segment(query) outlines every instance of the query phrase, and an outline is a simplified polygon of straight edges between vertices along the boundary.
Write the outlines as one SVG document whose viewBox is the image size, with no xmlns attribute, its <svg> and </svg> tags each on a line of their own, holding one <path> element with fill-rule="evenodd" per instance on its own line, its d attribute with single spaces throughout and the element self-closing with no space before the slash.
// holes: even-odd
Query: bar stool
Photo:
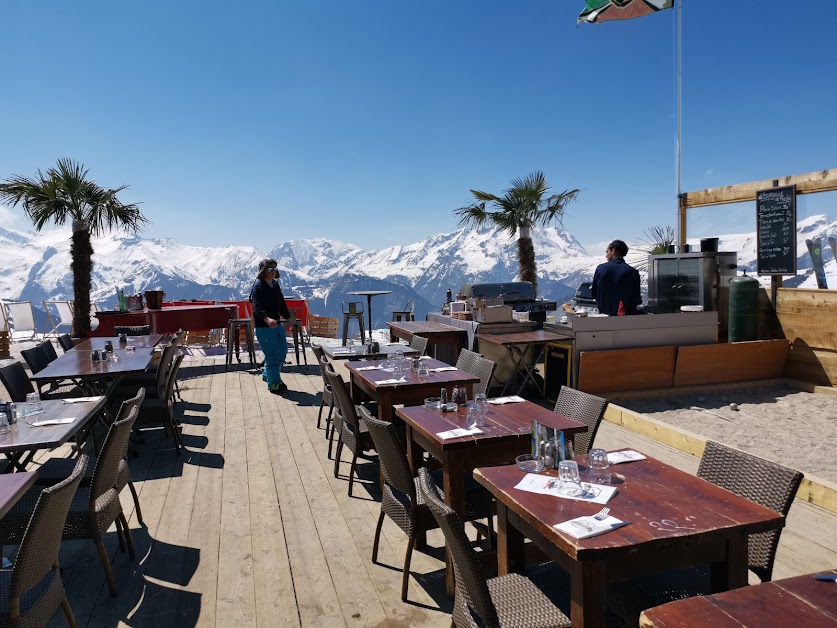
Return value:
<svg viewBox="0 0 837 628">
<path fill-rule="evenodd" d="M 234 350 L 237 361 L 241 363 L 240 352 L 240 331 L 245 331 L 245 340 L 251 365 L 256 363 L 253 322 L 251 317 L 243 318 L 231 317 L 228 324 L 227 337 L 226 366 L 232 365 L 232 356 Z M 249 314 L 250 308 L 245 305 L 245 309 Z"/>
<path fill-rule="evenodd" d="M 414 311 L 415 307 L 414 301 L 409 301 L 403 310 L 399 311 L 392 311 L 392 321 L 394 322 L 403 320 L 408 321 L 415 321 Z"/>
<path fill-rule="evenodd" d="M 299 361 L 300 345 L 302 348 L 302 352 L 306 367 L 308 366 L 307 357 L 305 350 L 305 340 L 302 325 L 302 321 L 298 318 L 297 309 L 295 308 L 290 308 L 291 318 L 285 321 L 286 331 L 292 331 L 295 351 L 296 363 L 299 367 Z"/>
<path fill-rule="evenodd" d="M 347 341 L 348 329 L 350 319 L 354 318 L 358 321 L 360 333 L 362 340 L 365 338 L 365 333 L 363 302 L 343 302 L 343 322 L 342 345 L 345 346 Z"/>
</svg>

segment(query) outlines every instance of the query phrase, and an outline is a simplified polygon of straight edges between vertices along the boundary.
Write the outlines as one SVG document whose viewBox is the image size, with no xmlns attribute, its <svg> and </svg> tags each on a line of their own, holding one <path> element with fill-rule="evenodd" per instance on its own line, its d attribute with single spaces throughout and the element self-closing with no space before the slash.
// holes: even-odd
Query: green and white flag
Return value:
<svg viewBox="0 0 837 628">
<path fill-rule="evenodd" d="M 586 0 L 587 5 L 578 18 L 578 22 L 586 22 L 593 23 L 612 20 L 622 20 L 640 17 L 665 9 L 672 8 L 675 0 Z"/>
</svg>

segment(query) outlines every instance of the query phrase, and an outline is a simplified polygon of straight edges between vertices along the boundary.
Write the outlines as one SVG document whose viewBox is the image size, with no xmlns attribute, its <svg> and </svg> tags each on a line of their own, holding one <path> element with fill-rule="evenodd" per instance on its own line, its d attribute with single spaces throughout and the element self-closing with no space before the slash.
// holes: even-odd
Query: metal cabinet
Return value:
<svg viewBox="0 0 837 628">
<path fill-rule="evenodd" d="M 729 281 L 737 275 L 737 254 L 733 252 L 706 252 L 700 253 L 650 255 L 648 263 L 648 283 L 649 297 L 647 310 L 656 313 L 677 313 L 683 305 L 702 305 L 705 311 L 718 311 L 720 326 L 719 333 L 720 337 L 725 338 L 727 325 Z"/>
</svg>

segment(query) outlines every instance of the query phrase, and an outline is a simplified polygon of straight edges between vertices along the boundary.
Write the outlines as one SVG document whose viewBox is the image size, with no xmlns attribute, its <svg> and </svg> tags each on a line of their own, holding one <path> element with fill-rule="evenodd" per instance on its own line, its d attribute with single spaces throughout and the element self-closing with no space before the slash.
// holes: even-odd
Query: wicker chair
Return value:
<svg viewBox="0 0 837 628">
<path fill-rule="evenodd" d="M 120 463 L 137 414 L 134 410 L 127 418 L 112 423 L 95 466 L 89 488 L 83 487 L 78 490 L 73 498 L 64 527 L 63 538 L 68 540 L 83 539 L 92 539 L 97 546 L 112 597 L 116 595 L 116 587 L 111 568 L 109 557 L 101 539 L 110 526 L 115 523 L 121 546 L 127 545 L 130 557 L 134 559 L 134 549 L 127 521 L 124 516 L 116 487 Z M 41 487 L 37 486 L 27 492 L 0 521 L 0 544 L 6 545 L 19 544 L 24 536 L 27 524 L 40 495 Z"/>
<path fill-rule="evenodd" d="M 801 472 L 712 441 L 708 440 L 696 475 L 721 487 L 786 516 L 803 477 Z M 646 577 L 612 586 L 608 594 L 609 609 L 624 621 L 637 625 L 642 610 L 682 598 L 710 594 L 710 566 L 706 565 Z M 751 534 L 748 539 L 748 568 L 763 581 L 770 581 L 781 529 L 767 532 Z"/>
<path fill-rule="evenodd" d="M 422 467 L 419 471 L 419 487 L 423 498 L 444 534 L 447 547 L 451 554 L 455 576 L 456 588 L 453 612 L 453 624 L 458 628 L 499 628 L 504 626 L 527 627 L 568 627 L 572 625 L 570 620 L 553 601 L 528 578 L 519 574 L 510 574 L 485 580 L 479 560 L 466 535 L 462 522 L 455 512 L 441 500 L 437 487 L 426 469 Z M 555 569 L 554 578 L 544 578 L 554 589 L 553 596 L 569 599 L 569 580 L 559 569 Z"/>
<path fill-rule="evenodd" d="M 64 352 L 65 352 L 74 348 L 74 342 L 69 334 L 62 334 L 58 336 L 58 341 L 62 348 Z"/>
<path fill-rule="evenodd" d="M 180 454 L 182 447 L 178 425 L 174 413 L 174 394 L 178 371 L 182 360 L 174 360 L 170 358 L 171 368 L 165 368 L 166 375 L 163 387 L 159 386 L 148 394 L 139 408 L 139 414 L 137 422 L 137 427 L 160 425 L 164 427 L 166 434 L 171 434 L 177 454 Z M 165 369 L 161 358 L 160 370 Z"/>
<path fill-rule="evenodd" d="M 327 381 L 325 375 L 326 366 L 328 361 L 321 346 L 317 345 L 312 345 L 312 350 L 320 366 L 323 383 L 323 388 L 318 416 L 317 428 L 321 428 L 321 420 L 324 407 L 328 405 L 329 409 L 326 419 L 326 437 L 328 437 L 329 426 L 332 420 L 332 416 L 335 404 L 333 394 Z"/>
<path fill-rule="evenodd" d="M 344 445 L 353 453 L 349 475 L 348 496 L 352 496 L 353 483 L 358 455 L 363 452 L 374 450 L 374 444 L 364 422 L 359 418 L 356 407 L 344 385 L 342 377 L 333 371 L 330 365 L 325 374 L 337 402 L 337 412 L 334 417 L 334 425 L 338 432 L 338 443 L 334 458 L 334 476 L 339 477 L 339 467 L 342 451 Z M 330 454 L 331 444 L 328 449 Z"/>
<path fill-rule="evenodd" d="M 378 454 L 384 481 L 381 508 L 374 539 L 372 561 L 377 563 L 377 558 L 380 535 L 385 515 L 390 517 L 409 538 L 405 557 L 402 579 L 402 600 L 407 601 L 410 562 L 417 536 L 421 533 L 439 527 L 423 500 L 417 488 L 417 481 L 410 470 L 402 440 L 394 424 L 374 418 L 365 407 L 359 406 L 359 412 L 371 436 Z M 471 475 L 466 481 L 465 521 L 487 518 L 489 529 L 493 529 L 493 502 L 491 494 L 475 481 Z"/>
<path fill-rule="evenodd" d="M 73 468 L 69 476 L 61 482 L 43 490 L 37 489 L 38 493 L 34 507 L 22 537 L 16 560 L 12 568 L 0 570 L 0 622 L 4 626 L 46 626 L 58 608 L 62 608 L 68 625 L 74 627 L 76 623 L 64 589 L 59 566 L 59 550 L 66 516 L 88 464 L 88 458 L 83 455 L 73 462 Z"/>
<path fill-rule="evenodd" d="M 480 378 L 480 382 L 473 385 L 473 390 L 474 394 L 481 393 L 487 393 L 496 365 L 497 364 L 493 361 L 478 355 L 475 359 L 474 369 L 470 372 Z"/>
<path fill-rule="evenodd" d="M 555 406 L 554 411 L 568 418 L 584 423 L 588 428 L 587 432 L 575 434 L 573 442 L 573 450 L 575 454 L 587 454 L 592 447 L 605 410 L 608 403 L 605 399 L 566 386 L 562 386 Z"/>
<path fill-rule="evenodd" d="M 50 363 L 58 358 L 58 356 L 54 346 L 51 341 L 45 340 L 38 345 L 42 350 L 47 359 L 48 363 Z"/>
<path fill-rule="evenodd" d="M 29 367 L 32 374 L 36 374 L 48 366 L 50 361 L 48 356 L 41 343 L 31 348 L 22 350 L 21 355 Z"/>
<path fill-rule="evenodd" d="M 428 338 L 414 335 L 409 342 L 409 346 L 413 349 L 419 351 L 420 355 L 426 355 L 428 346 Z"/>
<path fill-rule="evenodd" d="M 21 363 L 17 361 L 0 368 L 0 379 L 8 392 L 12 401 L 17 402 L 25 402 L 27 394 L 35 392 L 34 388 L 26 373 L 25 369 Z"/>
<path fill-rule="evenodd" d="M 481 357 L 479 353 L 463 348 L 460 352 L 457 361 L 455 365 L 457 369 L 470 373 L 474 373 L 475 363 L 477 357 Z"/>
<path fill-rule="evenodd" d="M 135 326 L 114 326 L 114 336 L 121 336 L 123 333 L 127 336 L 143 336 L 152 334 L 150 325 L 137 325 Z"/>
<path fill-rule="evenodd" d="M 51 485 L 64 479 L 72 472 L 75 462 L 74 460 L 65 458 L 53 458 L 48 460 L 38 468 L 38 478 L 35 483 L 42 485 Z M 134 502 L 138 521 L 142 525 L 144 524 L 138 496 L 132 480 L 130 469 L 127 461 L 128 449 L 128 441 L 126 440 L 122 459 L 120 460 L 117 481 L 115 487 L 118 494 L 128 485 Z M 145 396 L 145 389 L 140 388 L 135 396 L 123 402 L 116 416 L 116 421 L 124 420 L 133 412 L 138 410 Z M 91 465 L 82 479 L 82 485 L 87 486 L 91 483 L 94 469 Z"/>
</svg>

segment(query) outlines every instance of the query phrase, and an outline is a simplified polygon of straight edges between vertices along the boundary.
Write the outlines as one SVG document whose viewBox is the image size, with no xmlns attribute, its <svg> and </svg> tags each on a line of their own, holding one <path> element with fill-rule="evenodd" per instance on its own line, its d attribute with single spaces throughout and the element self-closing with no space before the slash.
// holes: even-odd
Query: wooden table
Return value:
<svg viewBox="0 0 837 628">
<path fill-rule="evenodd" d="M 409 343 L 415 335 L 427 338 L 433 357 L 448 360 L 450 364 L 455 364 L 461 349 L 467 345 L 467 334 L 465 330 L 441 323 L 428 321 L 399 321 L 395 322 L 386 322 L 393 337 L 404 339 Z M 447 353 L 444 352 L 447 346 Z"/>
<path fill-rule="evenodd" d="M 37 478 L 37 472 L 22 472 L 10 474 L 0 475 L 0 519 L 13 507 L 22 496 L 35 482 Z"/>
<path fill-rule="evenodd" d="M 38 450 L 55 448 L 65 443 L 78 433 L 84 430 L 106 403 L 106 397 L 101 396 L 96 401 L 69 403 L 59 400 L 42 401 L 43 413 L 25 416 L 19 415 L 17 422 L 11 425 L 9 434 L 0 434 L 0 452 L 10 461 L 5 471 L 24 471 Z M 29 423 L 61 418 L 74 418 L 73 423 L 36 427 Z M 20 410 L 25 411 L 25 404 L 19 404 Z"/>
<path fill-rule="evenodd" d="M 399 408 L 395 414 L 404 420 L 407 426 L 407 454 L 411 470 L 415 475 L 422 464 L 422 454 L 426 451 L 442 464 L 445 502 L 461 516 L 464 509 L 464 490 L 466 474 L 470 474 L 477 466 L 513 462 L 519 454 L 531 452 L 531 424 L 533 420 L 563 432 L 567 436 L 587 430 L 587 426 L 525 400 L 524 402 L 488 406 L 483 433 L 454 439 L 440 439 L 437 434 L 458 427 L 468 427 L 466 408 L 461 407 L 455 412 L 445 412 L 420 406 Z M 448 555 L 446 573 L 446 586 L 449 596 L 454 594 L 454 579 L 452 565 Z"/>
<path fill-rule="evenodd" d="M 653 459 L 611 466 L 618 492 L 608 503 L 612 516 L 632 523 L 606 534 L 583 540 L 575 540 L 557 531 L 552 525 L 580 516 L 595 514 L 601 506 L 568 499 L 526 492 L 513 488 L 525 475 L 514 466 L 479 468 L 473 474 L 497 499 L 498 529 L 498 567 L 500 575 L 522 569 L 524 537 L 528 538 L 571 575 L 571 618 L 574 626 L 604 626 L 608 583 L 700 564 L 712 563 L 712 590 L 718 592 L 747 585 L 748 534 L 783 528 L 785 520 L 782 515 L 736 495 L 711 483 Z M 586 465 L 586 456 L 579 456 L 580 466 Z M 553 469 L 544 474 L 557 475 Z"/>
<path fill-rule="evenodd" d="M 125 350 L 127 346 L 133 346 L 136 348 L 152 349 L 165 338 L 170 338 L 170 336 L 161 334 L 152 334 L 143 336 L 128 336 L 126 343 L 120 343 L 118 336 L 104 336 L 85 339 L 74 346 L 71 350 L 90 351 L 96 349 L 100 350 L 104 349 L 105 343 L 109 341 L 112 343 L 114 350 Z"/>
<path fill-rule="evenodd" d="M 341 346 L 322 346 L 325 355 L 332 360 L 378 360 L 401 351 L 405 357 L 419 356 L 419 352 L 407 345 L 399 343 L 394 343 L 389 345 L 380 345 L 378 351 L 370 354 L 366 348 L 361 352 L 356 352 Z"/>
<path fill-rule="evenodd" d="M 734 590 L 702 597 L 694 597 L 665 604 L 645 611 L 640 617 L 640 626 L 644 628 L 684 628 L 694 626 L 698 624 L 715 628 L 761 628 L 765 626 L 791 626 L 795 628 L 821 628 L 837 626 L 837 583 L 816 581 L 813 573 L 792 578 L 743 587 Z"/>
<path fill-rule="evenodd" d="M 372 297 L 375 296 L 387 294 L 391 294 L 391 291 L 387 290 L 367 290 L 365 291 L 351 291 L 346 294 L 350 295 L 361 296 L 366 296 L 367 300 L 368 324 L 370 342 L 372 342 L 372 301 Z"/>
<path fill-rule="evenodd" d="M 356 369 L 376 365 L 386 365 L 383 361 L 351 361 L 345 364 L 350 373 L 351 393 L 353 399 L 357 404 L 366 397 L 378 401 L 378 415 L 381 420 L 392 421 L 393 406 L 399 404 L 411 405 L 422 404 L 427 397 L 439 396 L 443 387 L 447 389 L 449 398 L 453 386 L 466 386 L 469 398 L 472 397 L 472 386 L 480 381 L 477 376 L 460 370 L 436 372 L 421 377 L 406 368 L 404 375 L 406 382 L 394 384 L 377 384 L 380 380 L 394 379 L 394 372 L 383 370 L 359 371 Z M 428 358 L 421 360 L 429 369 L 449 366 L 438 360 Z"/>
<path fill-rule="evenodd" d="M 564 336 L 540 330 L 526 332 L 503 334 L 477 334 L 476 338 L 481 342 L 486 342 L 504 347 L 508 353 L 517 372 L 523 378 L 516 394 L 521 394 L 528 381 L 532 381 L 538 364 L 544 352 L 547 343 L 560 340 Z M 513 375 L 506 383 L 501 394 L 505 395 L 507 390 L 514 379 Z M 540 391 L 542 399 L 545 393 Z M 530 361 L 533 367 L 527 366 Z"/>
</svg>

